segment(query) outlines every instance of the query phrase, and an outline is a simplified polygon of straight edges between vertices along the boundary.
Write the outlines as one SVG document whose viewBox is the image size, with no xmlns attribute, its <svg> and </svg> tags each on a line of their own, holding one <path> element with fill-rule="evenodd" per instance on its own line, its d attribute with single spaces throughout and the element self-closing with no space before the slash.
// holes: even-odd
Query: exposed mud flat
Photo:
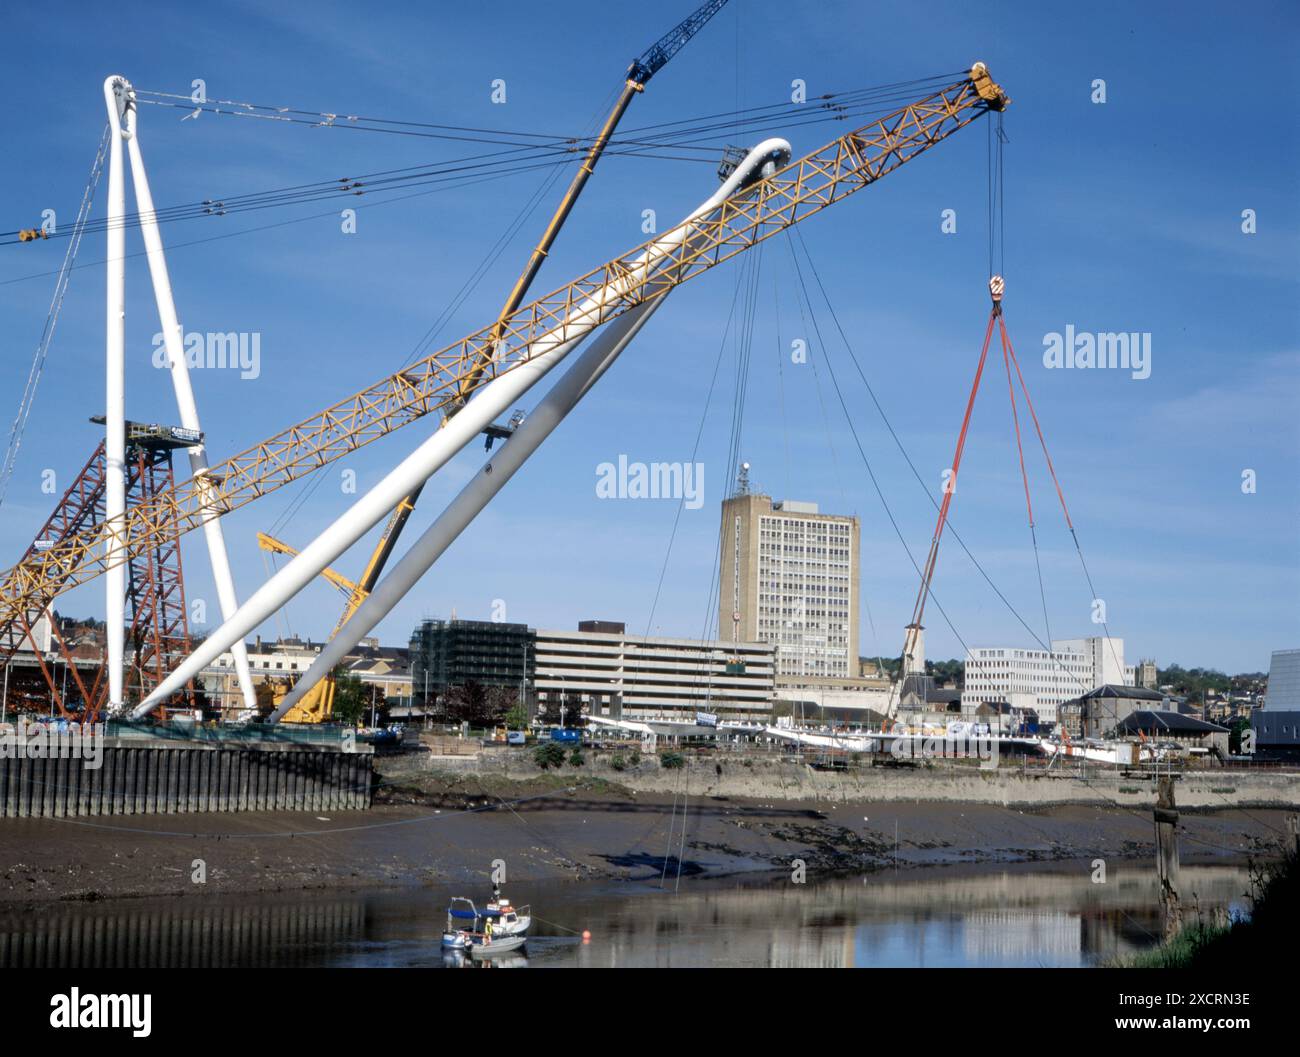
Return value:
<svg viewBox="0 0 1300 1057">
<path fill-rule="evenodd" d="M 548 775 L 524 781 L 430 775 L 381 788 L 375 808 L 366 812 L 201 814 L 70 820 L 0 820 L 0 902 L 16 904 L 145 896 L 202 898 L 205 894 L 468 884 L 484 887 L 494 860 L 505 860 L 511 881 L 644 879 L 665 872 L 693 876 L 791 869 L 802 858 L 810 875 L 951 864 L 1076 861 L 1153 856 L 1153 831 L 1149 810 L 1071 804 L 1035 809 L 986 804 L 921 802 L 827 803 L 639 793 L 601 780 Z M 1184 862 L 1276 857 L 1287 836 L 1285 809 L 1231 809 L 1183 814 L 1180 843 Z"/>
</svg>

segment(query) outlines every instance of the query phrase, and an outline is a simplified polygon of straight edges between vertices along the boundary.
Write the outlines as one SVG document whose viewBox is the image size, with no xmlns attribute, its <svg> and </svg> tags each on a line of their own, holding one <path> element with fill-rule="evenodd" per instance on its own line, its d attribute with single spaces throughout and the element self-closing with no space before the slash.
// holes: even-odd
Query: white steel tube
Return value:
<svg viewBox="0 0 1300 1057">
<path fill-rule="evenodd" d="M 120 76 L 110 76 L 103 85 L 110 129 L 106 247 L 105 443 L 106 593 L 106 646 L 108 673 L 108 709 L 120 709 L 123 703 L 126 567 L 124 528 L 125 516 L 125 232 L 124 228 L 125 200 L 122 142 L 130 133 L 123 125 L 119 105 L 125 101 L 126 83 Z"/>
<path fill-rule="evenodd" d="M 665 295 L 622 314 L 601 332 L 495 454 L 374 588 L 359 608 L 329 641 L 269 719 L 277 722 L 315 685 L 330 672 L 373 627 L 391 611 L 598 380 L 665 299 Z"/>
<path fill-rule="evenodd" d="M 181 422 L 185 429 L 202 431 L 184 350 L 183 332 L 177 314 L 162 241 L 140 147 L 133 113 L 128 147 L 138 214 Z M 222 617 L 227 620 L 238 610 L 238 602 L 221 524 L 217 515 L 204 520 L 203 529 Z M 245 644 L 242 638 L 232 645 L 233 660 L 245 707 L 250 717 L 256 712 L 256 701 Z M 205 447 L 199 445 L 187 449 L 192 474 L 204 499 L 211 500 L 212 488 L 208 476 L 209 465 Z"/>
<path fill-rule="evenodd" d="M 622 296 L 694 232 L 690 222 L 715 207 L 712 199 L 650 246 L 624 276 L 609 283 L 579 304 L 562 327 L 532 343 L 527 361 L 494 379 L 436 432 L 256 592 L 135 709 L 134 716 L 142 716 L 197 675 L 200 670 L 282 606 L 383 517 L 567 355 L 592 330 L 600 324 L 602 307 Z M 735 173 L 720 192 L 737 179 Z"/>
<path fill-rule="evenodd" d="M 601 332 L 507 440 L 502 450 L 490 459 L 372 591 L 346 624 L 333 636 L 269 719 L 278 721 L 352 650 L 402 599 L 598 381 L 666 300 L 667 293 L 621 315 Z M 722 200 L 760 172 L 765 163 L 782 164 L 781 148 L 788 158 L 789 145 L 783 141 L 767 141 L 755 148 L 728 181 L 691 216 L 716 208 Z"/>
</svg>

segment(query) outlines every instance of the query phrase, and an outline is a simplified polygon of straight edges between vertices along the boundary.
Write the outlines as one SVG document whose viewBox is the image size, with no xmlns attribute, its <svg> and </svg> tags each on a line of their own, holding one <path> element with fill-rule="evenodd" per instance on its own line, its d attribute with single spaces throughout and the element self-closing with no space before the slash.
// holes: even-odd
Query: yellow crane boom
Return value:
<svg viewBox="0 0 1300 1057">
<path fill-rule="evenodd" d="M 693 222 L 696 233 L 668 255 L 664 264 L 650 275 L 633 264 L 646 245 L 636 247 L 514 311 L 502 326 L 496 321 L 209 469 L 210 491 L 192 478 L 128 510 L 123 528 L 126 546 L 113 557 L 103 523 L 72 531 L 47 548 L 29 554 L 0 577 L 0 638 L 28 613 L 42 611 L 58 594 L 96 578 L 135 549 L 197 529 L 209 518 L 231 512 L 429 414 L 448 411 L 463 400 L 462 382 L 473 373 L 477 387 L 528 361 L 530 346 L 544 336 L 569 337 L 585 331 L 570 321 L 573 310 L 616 280 L 624 280 L 623 292 L 602 302 L 597 326 L 704 273 L 887 175 L 991 110 L 1002 110 L 1010 100 L 978 62 L 965 78 L 840 137 L 726 201 L 712 216 Z"/>
</svg>

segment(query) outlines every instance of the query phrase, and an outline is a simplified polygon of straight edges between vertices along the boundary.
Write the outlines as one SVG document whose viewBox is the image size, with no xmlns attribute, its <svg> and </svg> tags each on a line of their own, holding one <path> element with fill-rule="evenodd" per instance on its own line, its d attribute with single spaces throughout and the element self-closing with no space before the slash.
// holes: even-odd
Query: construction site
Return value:
<svg viewBox="0 0 1300 1057">
<path fill-rule="evenodd" d="M 1048 209 L 1016 150 L 1062 161 L 1108 98 L 1099 76 L 1083 117 L 1031 68 L 1024 89 L 994 53 L 935 47 L 934 65 L 838 86 L 796 63 L 761 98 L 746 79 L 776 16 L 741 0 L 656 7 L 657 39 L 623 68 L 603 53 L 611 34 L 635 52 L 632 27 L 604 27 L 579 81 L 541 102 L 533 66 L 477 81 L 489 111 L 431 117 L 405 97 L 387 107 L 314 86 L 279 96 L 252 77 L 156 74 L 132 51 L 78 95 L 103 134 L 60 153 L 90 161 L 79 203 L 12 216 L 0 242 L 47 308 L 29 365 L 15 327 L 10 359 L 24 361 L 0 481 L 3 540 L 22 539 L 0 563 L 0 828 L 127 815 L 162 835 L 166 816 L 240 814 L 196 835 L 209 851 L 247 834 L 320 837 L 305 861 L 268 853 L 265 878 L 232 865 L 233 890 L 475 880 L 499 841 L 539 879 L 620 879 L 713 871 L 899 866 L 901 817 L 906 866 L 1154 855 L 1161 934 L 1176 936 L 1190 904 L 1178 853 L 1195 862 L 1283 853 L 1299 839 L 1300 777 L 1285 728 L 1251 721 L 1250 708 L 1288 715 L 1277 652 L 1270 690 L 1218 721 L 1160 683 L 1154 660 L 1126 664 L 1118 631 L 1164 643 L 1174 588 L 1127 554 L 1115 494 L 1133 498 L 1149 470 L 1117 441 L 1100 473 L 1080 459 L 1081 418 L 1117 439 L 1140 414 L 1093 379 L 1146 382 L 1164 349 L 1140 315 L 1121 325 L 1089 315 L 1138 295 L 1089 285 L 1106 260 L 1085 244 L 1055 256 L 1025 251 Z M 81 881 L 52 877 L 73 846 L 32 856 L 29 898 L 165 897 L 166 855 L 150 850 L 149 880 L 114 880 L 90 851 Z M 445 810 L 465 823 L 436 871 L 396 837 L 330 837 L 335 813 L 358 812 L 340 832 L 429 821 Z M 921 803 L 969 806 L 987 838 L 925 820 Z M 242 234 L 276 249 L 220 261 L 220 285 L 209 285 L 203 261 Z M 401 298 L 427 329 L 409 351 L 387 346 Z M 548 812 L 526 842 L 473 812 Z M 1095 344 L 1040 335 L 1056 311 L 1097 330 Z M 609 93 L 584 133 L 562 129 L 602 76 Z M 612 811 L 650 812 L 656 852 L 637 846 Z M 295 231 L 306 221 L 359 252 L 344 265 Z M 0 927 L 0 964 L 56 964 L 28 953 Z M 376 689 L 358 706 L 358 657 L 376 658 Z M 223 161 L 198 165 L 185 145 L 212 136 Z M 355 938 L 365 914 L 349 906 L 338 928 Z M 1026 814 L 1069 835 L 1043 844 Z M 949 652 L 964 659 L 959 682 L 935 662 Z M 549 628 L 516 622 L 550 602 Z M 588 619 L 614 598 L 625 621 Z M 1276 559 L 1280 584 L 1300 568 L 1293 555 Z M 1107 935 L 1111 954 L 1143 943 Z M 423 261 L 397 235 L 433 247 Z"/>
</svg>

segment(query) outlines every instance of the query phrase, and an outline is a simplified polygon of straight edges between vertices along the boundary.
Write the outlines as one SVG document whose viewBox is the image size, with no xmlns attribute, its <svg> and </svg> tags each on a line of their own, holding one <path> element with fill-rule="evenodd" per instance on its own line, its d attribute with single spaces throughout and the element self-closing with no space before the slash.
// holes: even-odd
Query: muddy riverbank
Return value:
<svg viewBox="0 0 1300 1057">
<path fill-rule="evenodd" d="M 636 880 L 668 872 L 690 878 L 789 868 L 802 858 L 810 876 L 951 864 L 1052 862 L 1151 857 L 1153 833 L 1150 811 L 1105 805 L 1063 804 L 1040 808 L 971 803 L 768 800 L 730 796 L 642 793 L 598 779 L 543 775 L 523 781 L 475 776 L 430 775 L 392 780 L 379 790 L 374 809 L 365 812 L 201 814 L 113 818 L 0 820 L 0 901 L 14 905 L 141 896 L 201 898 L 206 894 L 465 884 L 483 888 L 493 860 L 505 860 L 511 881 Z M 1184 813 L 1181 847 L 1185 863 L 1276 856 L 1286 835 L 1286 809 L 1228 809 Z"/>
</svg>

